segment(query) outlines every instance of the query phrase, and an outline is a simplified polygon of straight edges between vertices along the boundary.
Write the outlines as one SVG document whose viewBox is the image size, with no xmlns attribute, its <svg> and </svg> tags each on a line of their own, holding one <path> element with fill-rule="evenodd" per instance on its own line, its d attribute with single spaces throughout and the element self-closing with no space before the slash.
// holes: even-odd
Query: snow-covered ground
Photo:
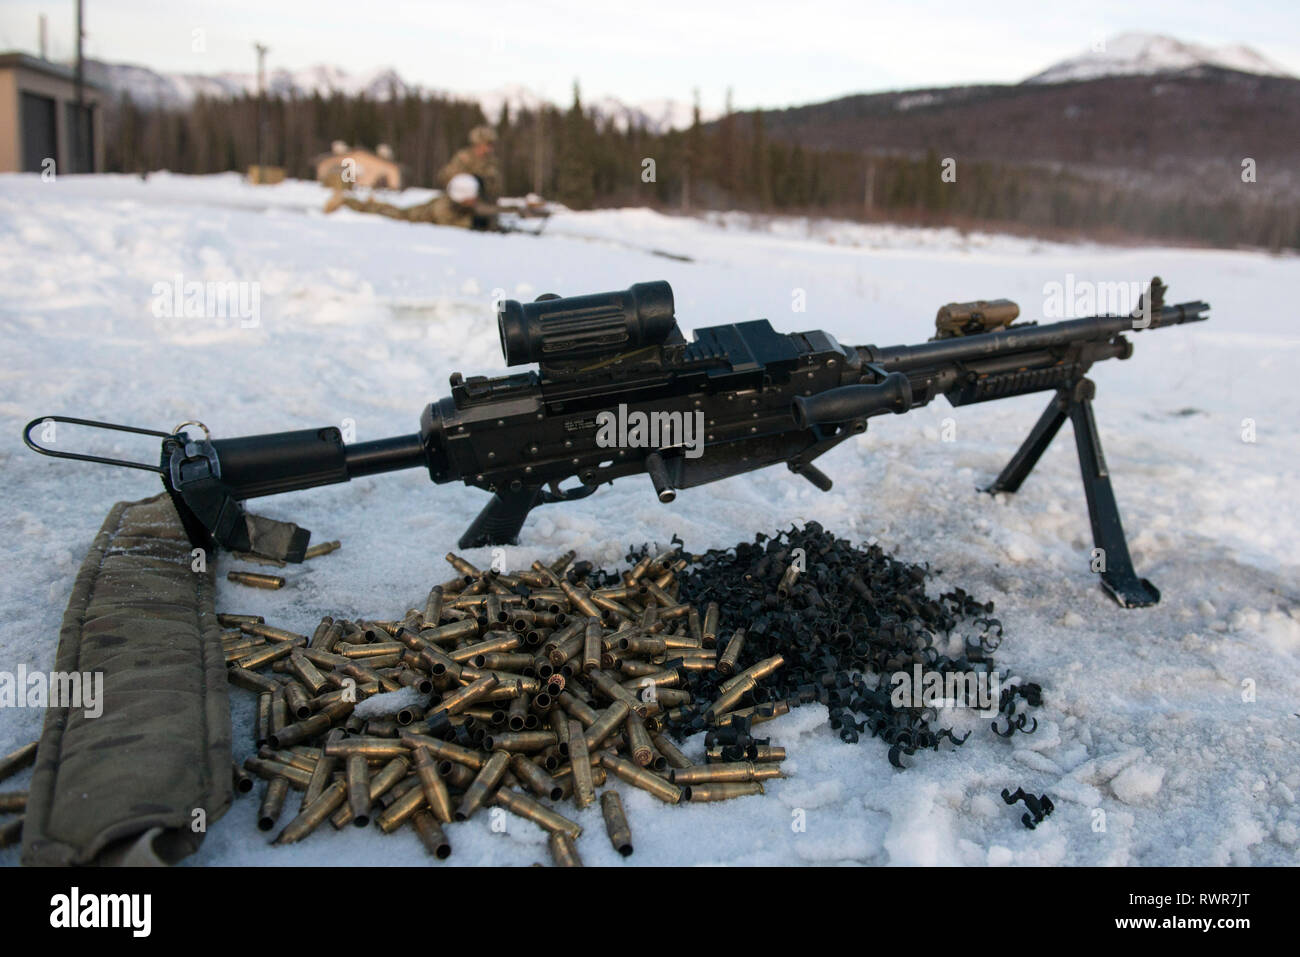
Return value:
<svg viewBox="0 0 1300 957">
<path fill-rule="evenodd" d="M 765 317 L 781 330 L 825 328 L 845 342 L 889 344 L 927 339 L 940 303 L 1007 296 L 1038 319 L 1047 282 L 1166 279 L 1172 301 L 1201 298 L 1214 304 L 1210 323 L 1134 335 L 1135 358 L 1096 367 L 1098 419 L 1136 564 L 1165 594 L 1159 607 L 1123 612 L 1101 592 L 1088 569 L 1090 530 L 1071 437 L 1063 433 L 1018 496 L 995 500 L 975 490 L 998 472 L 1046 404 L 1042 395 L 953 410 L 942 401 L 906 417 L 877 420 L 870 433 L 818 461 L 837 484 L 826 495 L 780 468 L 681 493 L 671 506 L 658 504 L 647 481 L 624 481 L 581 502 L 539 510 L 508 557 L 514 567 L 570 549 L 614 567 L 629 544 L 680 536 L 697 552 L 812 518 L 856 541 L 874 536 L 901 558 L 943 569 L 933 589 L 959 584 L 996 605 L 1008 633 L 998 661 L 1045 686 L 1038 734 L 1001 741 L 982 726 L 963 749 L 922 755 L 909 771 L 891 769 L 879 740 L 845 746 L 826 726 L 824 708 L 808 706 L 764 727 L 791 757 L 765 798 L 671 809 L 621 784 L 638 851 L 625 863 L 608 847 L 596 808 L 579 814 L 587 863 L 1295 864 L 1300 861 L 1300 504 L 1299 338 L 1289 306 L 1300 283 L 1300 258 L 1247 252 L 1064 245 L 946 231 L 726 216 L 693 221 L 636 209 L 556 216 L 542 238 L 475 234 L 342 212 L 320 215 L 324 192 L 312 183 L 250 188 L 234 177 L 154 177 L 0 177 L 0 556 L 0 670 L 52 667 L 59 621 L 81 558 L 112 502 L 154 494 L 153 476 L 37 457 L 18 437 L 27 419 L 52 412 L 163 428 L 201 418 L 218 437 L 353 422 L 358 441 L 416 431 L 422 405 L 446 393 L 448 374 L 502 372 L 491 298 L 599 292 L 654 278 L 672 281 L 683 328 Z M 304 631 L 326 613 L 382 618 L 401 613 L 448 573 L 441 558 L 482 503 L 481 493 L 408 472 L 259 501 L 259 510 L 345 542 L 340 552 L 288 570 L 285 590 L 262 593 L 223 582 L 219 606 Z M 427 858 L 415 837 L 349 829 L 274 850 L 254 826 L 256 801 L 244 798 L 212 829 L 196 863 L 421 863 Z M 235 318 L 156 318 L 154 288 L 177 279 L 257 282 L 261 320 L 251 329 Z M 518 820 L 504 836 L 477 820 L 450 828 L 454 863 L 526 863 L 547 858 L 541 831 Z M 1034 832 L 998 793 L 1019 786 L 1052 796 L 1058 810 Z M 18 708 L 0 713 L 0 754 L 38 736 L 43 714 Z M 232 689 L 237 748 L 248 749 L 251 695 Z M 152 457 L 153 445 L 123 441 L 119 450 Z M 1245 419 L 1254 420 L 1255 442 L 1242 441 Z M 790 826 L 802 808 L 807 830 Z M 613 514 L 623 534 L 606 534 Z"/>
</svg>

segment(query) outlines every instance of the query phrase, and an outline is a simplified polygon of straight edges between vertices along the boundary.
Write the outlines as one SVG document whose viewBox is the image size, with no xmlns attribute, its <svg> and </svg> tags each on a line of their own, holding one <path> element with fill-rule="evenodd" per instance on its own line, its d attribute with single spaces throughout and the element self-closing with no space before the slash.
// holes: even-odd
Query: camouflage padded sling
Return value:
<svg viewBox="0 0 1300 957">
<path fill-rule="evenodd" d="M 55 671 L 103 674 L 102 713 L 90 718 L 82 708 L 50 707 L 40 741 L 24 827 L 22 861 L 29 865 L 115 864 L 169 864 L 197 850 L 205 829 L 228 809 L 232 801 L 230 720 L 226 673 L 214 606 L 213 554 L 202 571 L 192 571 L 191 545 L 167 493 L 148 500 L 114 505 L 80 569 L 62 622 Z"/>
</svg>

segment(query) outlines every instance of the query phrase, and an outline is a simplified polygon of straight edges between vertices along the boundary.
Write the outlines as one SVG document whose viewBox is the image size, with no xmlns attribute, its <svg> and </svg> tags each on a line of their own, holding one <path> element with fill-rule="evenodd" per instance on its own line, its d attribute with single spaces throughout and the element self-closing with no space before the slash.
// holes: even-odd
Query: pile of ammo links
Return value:
<svg viewBox="0 0 1300 957">
<path fill-rule="evenodd" d="M 669 804 L 716 801 L 763 793 L 766 779 L 780 777 L 784 750 L 749 734 L 752 726 L 787 710 L 754 694 L 759 682 L 783 665 L 778 655 L 737 671 L 745 632 L 719 636 L 717 603 L 701 610 L 680 601 L 677 577 L 687 563 L 674 549 L 641 560 L 614 582 L 571 553 L 514 574 L 480 570 L 453 553 L 446 556 L 458 576 L 432 588 L 424 607 L 393 621 L 322 620 L 311 637 L 268 625 L 261 617 L 222 613 L 223 639 L 231 683 L 258 694 L 255 755 L 234 770 L 238 792 L 251 791 L 254 775 L 267 781 L 258 826 L 271 832 L 282 817 L 291 790 L 301 792 L 297 813 L 279 833 L 275 844 L 299 842 L 328 822 L 336 829 L 374 822 L 386 834 L 410 825 L 431 855 L 445 859 L 452 850 L 443 825 L 468 820 L 487 805 L 502 808 L 544 828 L 555 863 L 576 866 L 579 826 L 559 810 L 570 800 L 580 810 L 596 801 L 596 791 L 617 777 Z M 367 696 L 414 687 L 424 704 L 403 708 L 394 716 L 363 718 L 353 711 Z M 599 795 L 606 828 L 614 849 L 631 855 L 632 839 L 619 794 L 611 788 Z M 697 731 L 702 720 L 707 727 L 705 764 L 688 760 L 669 736 L 679 724 Z M 697 686 L 709 689 L 710 700 L 692 700 Z"/>
</svg>

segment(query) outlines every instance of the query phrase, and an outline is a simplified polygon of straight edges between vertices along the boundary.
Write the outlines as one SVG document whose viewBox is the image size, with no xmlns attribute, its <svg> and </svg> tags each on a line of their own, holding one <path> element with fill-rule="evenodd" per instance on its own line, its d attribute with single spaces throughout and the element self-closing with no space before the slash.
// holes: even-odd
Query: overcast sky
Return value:
<svg viewBox="0 0 1300 957">
<path fill-rule="evenodd" d="M 987 3 L 959 0 L 744 0 L 740 2 L 517 0 L 467 0 L 458 3 L 373 0 L 84 0 L 87 55 L 172 72 L 252 72 L 254 40 L 269 45 L 269 67 L 297 69 L 324 62 L 356 73 L 392 66 L 406 81 L 469 93 L 519 83 L 562 101 L 576 78 L 587 96 L 613 95 L 630 103 L 659 98 L 689 100 L 697 86 L 706 109 L 720 107 L 730 86 L 738 108 L 811 102 L 857 92 L 986 81 L 1011 83 L 1090 46 L 1095 39 L 1127 31 L 1157 32 L 1204 44 L 1246 44 L 1300 76 L 1300 0 L 1241 0 L 1232 4 L 1122 0 L 1061 4 L 1032 0 Z M 52 59 L 72 56 L 74 0 L 0 0 L 0 49 L 36 50 L 39 13 L 47 14 Z M 192 49 L 195 30 L 201 30 L 205 50 Z"/>
</svg>

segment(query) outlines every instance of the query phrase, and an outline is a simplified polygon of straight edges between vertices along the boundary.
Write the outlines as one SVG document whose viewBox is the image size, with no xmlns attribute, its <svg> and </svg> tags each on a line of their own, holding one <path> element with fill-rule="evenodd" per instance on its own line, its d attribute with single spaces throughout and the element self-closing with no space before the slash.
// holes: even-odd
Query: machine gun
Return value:
<svg viewBox="0 0 1300 957">
<path fill-rule="evenodd" d="M 1052 400 L 1024 443 L 987 491 L 1015 492 L 1067 418 L 1072 421 L 1104 589 L 1126 608 L 1155 604 L 1160 592 L 1133 569 L 1092 411 L 1095 387 L 1085 374 L 1095 362 L 1132 355 L 1126 332 L 1203 320 L 1210 306 L 1203 302 L 1163 305 L 1164 286 L 1156 278 L 1134 314 L 1097 316 L 1042 325 L 1014 323 L 1013 302 L 951 304 L 940 310 L 937 338 L 918 345 L 843 347 L 826 332 L 777 333 L 765 319 L 702 328 L 687 342 L 677 325 L 671 288 L 666 282 L 639 283 L 621 292 L 500 304 L 497 322 L 506 365 L 539 367 L 496 377 L 451 375 L 451 394 L 425 407 L 418 433 L 346 446 L 337 427 L 214 440 L 200 423 L 185 423 L 168 433 L 56 416 L 35 419 L 23 430 L 26 444 L 41 453 L 160 472 L 195 545 L 209 543 L 301 562 L 310 532 L 246 513 L 241 503 L 248 499 L 409 468 L 425 468 L 435 483 L 460 481 L 484 490 L 492 497 L 458 542 L 461 548 L 515 543 L 529 511 L 540 505 L 584 498 L 606 482 L 644 472 L 661 502 L 671 502 L 678 491 L 780 463 L 826 492 L 833 483 L 813 462 L 838 444 L 865 431 L 871 418 L 924 406 L 942 394 L 956 407 L 1034 392 L 1052 392 Z M 31 430 L 50 420 L 152 435 L 163 440 L 159 466 L 62 451 L 34 443 Z M 196 424 L 202 436 L 182 430 Z"/>
</svg>

